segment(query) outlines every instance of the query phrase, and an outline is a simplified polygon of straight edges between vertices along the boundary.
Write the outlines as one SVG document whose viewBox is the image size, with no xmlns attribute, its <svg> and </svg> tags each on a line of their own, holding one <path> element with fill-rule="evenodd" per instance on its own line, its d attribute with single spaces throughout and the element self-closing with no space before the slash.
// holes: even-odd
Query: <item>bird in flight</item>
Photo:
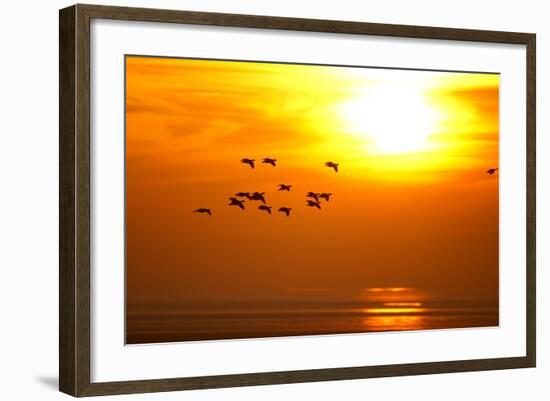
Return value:
<svg viewBox="0 0 550 401">
<path fill-rule="evenodd" d="M 339 164 L 337 163 L 335 163 L 331 161 L 327 162 L 326 161 L 325 166 L 326 166 L 330 168 L 333 168 L 335 172 L 338 172 L 338 168 Z"/>
<path fill-rule="evenodd" d="M 241 158 L 241 163 L 247 164 L 251 166 L 250 167 L 254 169 L 255 166 L 254 161 L 255 163 L 255 159 L 253 159 L 243 158 L 242 160 Z"/>
<path fill-rule="evenodd" d="M 305 196 L 313 199 L 317 202 L 319 202 L 319 194 L 314 192 L 308 192 Z"/>
<path fill-rule="evenodd" d="M 194 213 L 207 213 L 208 215 L 212 215 L 211 209 L 207 208 L 201 208 L 194 210 Z"/>
<path fill-rule="evenodd" d="M 250 200 L 251 200 L 251 196 L 249 192 L 239 192 L 234 195 L 237 197 L 245 197 Z"/>
<path fill-rule="evenodd" d="M 281 207 L 277 210 L 280 212 L 281 212 L 285 213 L 287 217 L 289 216 L 292 209 L 292 208 L 285 207 Z"/>
<path fill-rule="evenodd" d="M 293 185 L 279 184 L 279 188 L 278 191 L 290 191 L 292 186 Z"/>
<path fill-rule="evenodd" d="M 264 195 L 265 195 L 265 192 L 255 192 L 251 195 L 250 200 L 256 200 L 260 201 L 265 204 L 266 202 Z"/>
<path fill-rule="evenodd" d="M 260 205 L 258 208 L 259 210 L 263 210 L 270 214 L 272 213 L 271 211 L 272 207 L 270 206 L 264 205 Z"/>
<path fill-rule="evenodd" d="M 261 163 L 270 164 L 274 167 L 276 167 L 276 165 L 277 159 L 269 158 L 264 158 Z"/>
<path fill-rule="evenodd" d="M 244 200 L 240 200 L 236 198 L 232 197 L 228 199 L 230 200 L 229 206 L 233 206 L 231 205 L 237 206 L 243 210 L 245 209 L 244 202 Z"/>
<path fill-rule="evenodd" d="M 315 207 L 319 209 L 321 209 L 320 202 L 317 201 L 307 200 L 306 203 L 307 201 L 306 205 L 310 207 Z"/>
<path fill-rule="evenodd" d="M 330 201 L 330 197 L 332 196 L 332 193 L 321 193 L 317 195 L 319 196 L 318 197 L 326 200 L 327 202 Z"/>
<path fill-rule="evenodd" d="M 497 168 L 492 168 L 488 169 L 486 173 L 490 175 L 492 175 L 498 170 L 500 169 Z"/>
</svg>

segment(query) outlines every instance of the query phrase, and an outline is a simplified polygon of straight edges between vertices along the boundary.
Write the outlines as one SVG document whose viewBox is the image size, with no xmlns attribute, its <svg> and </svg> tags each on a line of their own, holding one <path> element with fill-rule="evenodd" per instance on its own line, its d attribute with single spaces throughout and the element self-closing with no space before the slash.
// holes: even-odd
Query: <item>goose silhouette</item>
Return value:
<svg viewBox="0 0 550 401">
<path fill-rule="evenodd" d="M 325 166 L 326 166 L 330 168 L 334 169 L 335 172 L 338 172 L 338 168 L 339 164 L 337 163 L 335 163 L 331 161 L 327 162 L 326 161 Z"/>
<path fill-rule="evenodd" d="M 260 210 L 266 211 L 267 213 L 272 214 L 271 209 L 273 208 L 270 206 L 265 205 L 261 205 L 257 208 Z"/>
<path fill-rule="evenodd" d="M 245 209 L 244 202 L 244 200 L 240 200 L 236 198 L 232 197 L 228 199 L 230 200 L 229 206 L 237 206 L 243 210 Z"/>
<path fill-rule="evenodd" d="M 241 158 L 241 163 L 247 164 L 251 166 L 250 167 L 254 169 L 255 166 L 254 161 L 255 163 L 255 159 L 243 158 L 242 160 Z"/>
<path fill-rule="evenodd" d="M 277 210 L 280 212 L 281 212 L 285 213 L 288 218 L 290 214 L 290 213 L 292 209 L 293 208 L 285 207 L 281 207 Z"/>
<path fill-rule="evenodd" d="M 486 173 L 490 175 L 492 175 L 498 170 L 500 169 L 497 168 L 492 168 L 488 169 Z"/>
<path fill-rule="evenodd" d="M 261 163 L 270 164 L 274 167 L 276 167 L 276 165 L 277 159 L 269 158 L 264 158 Z"/>
<path fill-rule="evenodd" d="M 251 196 L 249 192 L 238 192 L 234 195 L 237 197 L 245 197 L 250 200 L 251 200 Z"/>
<path fill-rule="evenodd" d="M 265 195 L 265 192 L 255 192 L 251 195 L 250 200 L 255 200 L 260 201 L 265 204 L 266 202 L 264 195 Z"/>
<path fill-rule="evenodd" d="M 319 202 L 319 194 L 314 192 L 308 192 L 305 196 L 313 199 L 317 202 Z"/>
<path fill-rule="evenodd" d="M 321 209 L 320 202 L 317 201 L 307 200 L 306 206 L 313 207 L 317 207 L 315 208 Z"/>
<path fill-rule="evenodd" d="M 332 193 L 321 193 L 317 195 L 319 196 L 318 197 L 326 200 L 327 202 L 330 201 L 330 197 L 332 196 Z"/>
<path fill-rule="evenodd" d="M 290 191 L 292 186 L 293 185 L 279 184 L 279 188 L 278 191 Z"/>
<path fill-rule="evenodd" d="M 205 213 L 209 215 L 212 215 L 211 209 L 207 208 L 201 208 L 194 210 L 194 213 Z"/>
</svg>

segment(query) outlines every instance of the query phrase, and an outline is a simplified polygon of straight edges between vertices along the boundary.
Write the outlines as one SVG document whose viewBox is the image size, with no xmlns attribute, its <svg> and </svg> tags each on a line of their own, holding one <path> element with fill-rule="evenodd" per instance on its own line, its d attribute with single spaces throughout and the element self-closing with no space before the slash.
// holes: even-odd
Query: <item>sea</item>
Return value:
<svg viewBox="0 0 550 401">
<path fill-rule="evenodd" d="M 386 297 L 378 298 L 374 300 L 346 301 L 267 301 L 245 302 L 241 301 L 162 303 L 132 304 L 127 306 L 126 323 L 126 344 L 133 344 L 238 339 L 359 333 L 482 327 L 499 326 L 498 303 L 480 299 L 430 300 L 404 301 Z"/>
</svg>

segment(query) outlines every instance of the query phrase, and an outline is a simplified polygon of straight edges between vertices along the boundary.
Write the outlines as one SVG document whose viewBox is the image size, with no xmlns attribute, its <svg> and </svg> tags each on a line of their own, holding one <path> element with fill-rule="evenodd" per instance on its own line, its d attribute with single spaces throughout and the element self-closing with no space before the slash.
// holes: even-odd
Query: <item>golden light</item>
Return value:
<svg viewBox="0 0 550 401">
<path fill-rule="evenodd" d="M 374 315 L 368 317 L 363 320 L 363 325 L 367 331 L 392 331 L 415 330 L 420 330 L 428 327 L 423 316 L 417 315 L 412 315 L 406 316 L 400 315 Z"/>
<path fill-rule="evenodd" d="M 417 307 L 422 306 L 422 303 L 420 302 L 386 302 L 382 305 L 389 307 Z"/>
<path fill-rule="evenodd" d="M 427 308 L 409 307 L 381 307 L 379 308 L 365 308 L 362 312 L 369 314 L 401 314 L 420 313 L 427 312 Z"/>
<path fill-rule="evenodd" d="M 409 292 L 417 290 L 415 288 L 405 287 L 371 287 L 369 288 L 365 288 L 364 291 L 369 292 Z"/>
<path fill-rule="evenodd" d="M 406 153 L 430 149 L 429 137 L 437 131 L 439 123 L 442 119 L 441 112 L 436 105 L 430 103 L 426 92 L 428 88 L 420 83 L 413 84 L 404 82 L 392 83 L 382 82 L 370 85 L 354 98 L 342 104 L 340 111 L 347 129 L 352 135 L 364 139 L 366 149 L 369 153 L 388 154 Z"/>
<path fill-rule="evenodd" d="M 372 287 L 363 289 L 364 293 L 364 300 L 368 302 L 379 302 L 383 303 L 384 307 L 417 307 L 422 306 L 422 302 L 426 299 L 425 293 L 417 288 L 409 287 Z"/>
</svg>

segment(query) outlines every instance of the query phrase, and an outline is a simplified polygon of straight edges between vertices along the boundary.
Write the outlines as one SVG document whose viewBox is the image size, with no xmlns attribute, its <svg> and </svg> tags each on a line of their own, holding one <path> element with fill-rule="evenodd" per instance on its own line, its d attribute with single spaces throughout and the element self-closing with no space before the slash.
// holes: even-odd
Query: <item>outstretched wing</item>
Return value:
<svg viewBox="0 0 550 401">
<path fill-rule="evenodd" d="M 326 166 L 330 168 L 333 168 L 335 172 L 338 172 L 338 164 L 330 161 L 331 162 L 326 162 L 325 165 Z"/>
<path fill-rule="evenodd" d="M 252 159 L 248 159 L 244 158 L 245 159 L 241 159 L 241 163 L 243 163 L 247 164 L 251 166 L 251 168 L 254 168 L 254 161 Z"/>
<path fill-rule="evenodd" d="M 312 198 L 316 200 L 314 201 L 318 201 L 319 197 L 320 196 L 316 193 L 312 192 L 308 192 L 306 196 Z"/>
<path fill-rule="evenodd" d="M 317 207 L 315 208 L 321 209 L 320 204 L 319 202 L 308 200 L 307 203 L 308 206 Z"/>
</svg>

